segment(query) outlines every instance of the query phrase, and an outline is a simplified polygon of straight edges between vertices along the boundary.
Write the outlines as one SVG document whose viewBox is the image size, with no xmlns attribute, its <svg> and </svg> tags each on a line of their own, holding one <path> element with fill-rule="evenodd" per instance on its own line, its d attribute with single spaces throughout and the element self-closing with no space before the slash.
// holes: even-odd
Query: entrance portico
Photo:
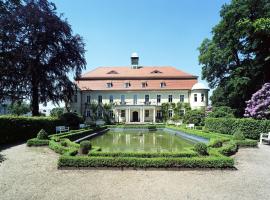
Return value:
<svg viewBox="0 0 270 200">
<path fill-rule="evenodd" d="M 156 113 L 157 107 L 155 106 L 117 106 L 115 109 L 115 113 L 116 113 L 115 117 L 115 121 L 117 122 L 132 123 L 143 123 L 150 122 L 155 123 L 156 121 Z"/>
</svg>

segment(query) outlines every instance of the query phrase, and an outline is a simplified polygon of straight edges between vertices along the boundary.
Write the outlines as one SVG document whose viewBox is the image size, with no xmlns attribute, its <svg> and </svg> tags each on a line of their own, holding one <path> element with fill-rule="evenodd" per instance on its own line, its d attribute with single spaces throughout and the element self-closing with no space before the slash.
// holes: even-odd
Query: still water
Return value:
<svg viewBox="0 0 270 200">
<path fill-rule="evenodd" d="M 179 136 L 169 133 L 162 131 L 146 132 L 142 131 L 130 132 L 132 131 L 118 132 L 114 132 L 110 131 L 102 135 L 92 139 L 91 140 L 92 145 L 101 147 L 103 152 L 179 152 L 184 150 L 194 145 L 194 143 Z"/>
</svg>

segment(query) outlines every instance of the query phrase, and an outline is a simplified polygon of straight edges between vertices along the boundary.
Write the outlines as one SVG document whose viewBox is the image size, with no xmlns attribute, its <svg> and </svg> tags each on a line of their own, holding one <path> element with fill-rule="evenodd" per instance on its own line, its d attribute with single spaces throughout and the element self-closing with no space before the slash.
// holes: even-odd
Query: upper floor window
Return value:
<svg viewBox="0 0 270 200">
<path fill-rule="evenodd" d="M 184 102 L 184 95 L 180 95 L 180 102 Z"/>
<path fill-rule="evenodd" d="M 74 95 L 74 103 L 77 103 L 78 96 L 76 95 Z"/>
<path fill-rule="evenodd" d="M 112 82 L 107 82 L 109 83 L 106 83 L 107 88 L 111 88 L 113 86 Z"/>
<path fill-rule="evenodd" d="M 98 103 L 101 104 L 102 102 L 102 96 L 100 94 L 98 97 Z"/>
<path fill-rule="evenodd" d="M 205 98 L 204 94 L 201 94 L 201 102 L 204 102 Z"/>
<path fill-rule="evenodd" d="M 86 101 L 88 103 L 90 103 L 91 99 L 91 96 L 88 95 Z"/>
<path fill-rule="evenodd" d="M 160 103 L 161 101 L 161 95 L 157 95 L 157 103 Z"/>
<path fill-rule="evenodd" d="M 119 103 L 124 104 L 125 104 L 125 95 L 121 95 L 121 102 Z"/>
<path fill-rule="evenodd" d="M 133 104 L 136 105 L 137 103 L 137 97 L 136 93 L 133 97 Z"/>
<path fill-rule="evenodd" d="M 148 103 L 149 101 L 149 95 L 145 95 L 145 103 Z"/>
<path fill-rule="evenodd" d="M 168 95 L 168 102 L 171 103 L 172 103 L 173 99 L 172 95 Z"/>
<path fill-rule="evenodd" d="M 110 103 L 113 103 L 113 95 L 110 95 L 109 100 Z"/>
<path fill-rule="evenodd" d="M 194 102 L 197 102 L 197 94 L 194 94 Z"/>
<path fill-rule="evenodd" d="M 131 86 L 130 82 L 125 82 L 124 85 L 125 88 L 129 88 Z"/>
<path fill-rule="evenodd" d="M 147 82 L 142 82 L 142 88 L 148 87 L 147 86 Z"/>
<path fill-rule="evenodd" d="M 162 88 L 166 87 L 166 83 L 165 82 L 161 82 L 160 85 L 161 89 Z"/>
</svg>

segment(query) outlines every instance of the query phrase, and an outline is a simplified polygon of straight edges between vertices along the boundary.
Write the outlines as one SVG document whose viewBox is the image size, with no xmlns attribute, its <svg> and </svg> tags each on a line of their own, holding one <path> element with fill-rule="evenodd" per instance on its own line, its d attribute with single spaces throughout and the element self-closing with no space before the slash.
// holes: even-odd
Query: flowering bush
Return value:
<svg viewBox="0 0 270 200">
<path fill-rule="evenodd" d="M 251 117 L 257 119 L 266 119 L 270 117 L 270 83 L 265 83 L 262 88 L 252 95 L 252 96 L 250 100 L 245 103 L 247 103 L 247 107 L 246 107 L 244 116 L 247 117 Z"/>
</svg>

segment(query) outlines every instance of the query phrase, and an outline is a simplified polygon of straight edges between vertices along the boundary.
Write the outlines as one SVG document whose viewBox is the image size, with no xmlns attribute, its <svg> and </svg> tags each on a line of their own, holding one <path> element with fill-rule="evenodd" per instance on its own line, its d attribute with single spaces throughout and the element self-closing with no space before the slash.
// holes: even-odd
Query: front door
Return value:
<svg viewBox="0 0 270 200">
<path fill-rule="evenodd" d="M 138 113 L 139 112 L 135 111 L 133 113 L 133 122 L 138 122 Z"/>
</svg>

